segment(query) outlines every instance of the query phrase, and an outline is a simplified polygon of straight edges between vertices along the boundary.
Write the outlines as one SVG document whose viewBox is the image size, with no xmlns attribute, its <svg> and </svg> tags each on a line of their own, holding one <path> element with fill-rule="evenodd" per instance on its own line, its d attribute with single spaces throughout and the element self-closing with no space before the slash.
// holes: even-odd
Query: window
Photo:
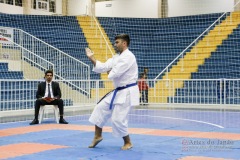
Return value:
<svg viewBox="0 0 240 160">
<path fill-rule="evenodd" d="M 49 12 L 51 12 L 55 13 L 56 12 L 55 9 L 56 8 L 55 5 L 55 0 L 50 0 L 49 5 Z"/>
<path fill-rule="evenodd" d="M 15 5 L 18 6 L 22 6 L 22 0 L 15 0 Z"/>
<path fill-rule="evenodd" d="M 0 3 L 5 3 L 11 5 L 22 6 L 22 0 L 0 0 Z"/>
<path fill-rule="evenodd" d="M 36 9 L 42 10 L 49 11 L 49 5 L 48 0 L 37 0 L 36 4 L 37 2 L 36 7 Z"/>
<path fill-rule="evenodd" d="M 32 8 L 34 9 L 43 10 L 55 13 L 56 11 L 56 0 L 32 0 Z"/>
<path fill-rule="evenodd" d="M 6 0 L 6 4 L 10 4 L 13 5 L 13 0 Z"/>
</svg>

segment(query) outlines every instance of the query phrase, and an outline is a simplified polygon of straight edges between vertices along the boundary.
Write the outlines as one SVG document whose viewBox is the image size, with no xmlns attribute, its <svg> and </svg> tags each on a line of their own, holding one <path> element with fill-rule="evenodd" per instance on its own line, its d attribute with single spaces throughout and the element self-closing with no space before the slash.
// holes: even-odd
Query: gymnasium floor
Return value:
<svg viewBox="0 0 240 160">
<path fill-rule="evenodd" d="M 134 146 L 131 150 L 123 151 L 119 148 L 124 144 L 121 138 L 116 138 L 111 135 L 111 126 L 110 121 L 104 129 L 103 137 L 103 141 L 98 144 L 96 148 L 90 149 L 87 146 L 92 142 L 94 126 L 87 121 L 87 116 L 70 116 L 65 119 L 71 123 L 67 125 L 56 124 L 53 119 L 46 119 L 39 125 L 30 126 L 28 121 L 0 123 L 0 159 L 19 160 L 111 160 L 230 160 L 240 160 L 240 113 L 235 111 L 225 111 L 187 110 L 161 110 L 142 109 L 138 110 L 133 110 L 130 115 L 129 126 L 129 131 Z"/>
</svg>

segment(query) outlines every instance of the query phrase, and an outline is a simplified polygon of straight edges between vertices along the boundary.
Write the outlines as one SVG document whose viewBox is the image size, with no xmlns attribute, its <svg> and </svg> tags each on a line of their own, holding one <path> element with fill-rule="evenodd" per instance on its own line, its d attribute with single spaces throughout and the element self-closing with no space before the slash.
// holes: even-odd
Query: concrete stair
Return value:
<svg viewBox="0 0 240 160">
<path fill-rule="evenodd" d="M 183 86 L 183 80 L 178 82 L 177 86 L 176 84 L 172 85 L 172 80 L 175 79 L 191 79 L 191 73 L 196 72 L 197 72 L 199 66 L 204 64 L 205 60 L 211 56 L 212 52 L 215 52 L 218 46 L 222 45 L 222 43 L 233 31 L 233 30 L 237 28 L 240 23 L 240 12 L 234 12 L 218 25 L 211 30 L 210 30 L 208 34 L 204 36 L 202 40 L 198 41 L 194 47 L 192 47 L 191 51 L 187 52 L 184 57 L 180 58 L 176 65 L 173 65 L 169 72 L 164 75 L 162 79 L 165 80 L 169 79 L 170 80 L 169 84 L 164 84 L 161 82 L 159 82 L 155 84 L 155 88 L 161 88 L 161 90 L 159 90 L 157 94 L 160 98 L 156 99 L 151 99 L 151 97 L 156 91 L 153 94 L 153 90 L 150 90 L 149 95 L 150 98 L 149 101 L 161 103 L 165 103 L 168 101 L 168 97 L 174 95 L 176 91 L 177 88 L 182 88 Z M 168 88 L 171 86 L 173 88 Z"/>
<path fill-rule="evenodd" d="M 100 27 L 100 30 L 96 26 L 95 22 L 91 17 L 85 16 L 78 16 L 77 18 L 80 26 L 88 43 L 89 47 L 94 53 L 95 58 L 100 61 L 103 62 L 105 62 L 108 58 L 112 57 L 111 50 L 113 54 L 114 53 L 115 53 L 114 49 L 106 33 L 97 20 L 97 22 Z M 108 92 L 112 90 L 114 88 L 112 84 L 109 84 L 109 82 L 105 83 L 104 81 L 104 88 L 100 89 L 98 93 L 97 92 L 94 88 L 92 89 L 91 90 L 91 97 L 95 97 L 96 94 L 99 94 L 100 97 L 104 95 Z M 102 73 L 101 76 L 101 80 L 108 80 L 107 75 L 107 73 Z M 104 42 L 104 38 L 108 41 L 106 45 L 105 40 Z M 110 51 L 107 46 L 108 43 L 109 47 L 110 45 Z M 101 32 L 103 33 L 104 37 L 101 36 Z"/>
</svg>

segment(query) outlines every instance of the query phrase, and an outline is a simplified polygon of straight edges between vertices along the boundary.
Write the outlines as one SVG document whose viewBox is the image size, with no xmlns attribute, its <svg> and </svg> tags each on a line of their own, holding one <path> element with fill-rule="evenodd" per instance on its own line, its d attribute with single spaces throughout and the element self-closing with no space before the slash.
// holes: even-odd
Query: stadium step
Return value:
<svg viewBox="0 0 240 160">
<path fill-rule="evenodd" d="M 114 50 L 108 37 L 107 36 L 106 32 L 104 30 L 101 26 L 99 22 L 97 22 L 100 27 L 100 29 L 104 36 L 104 38 L 102 37 L 100 32 L 98 28 L 96 28 L 96 26 L 95 22 L 91 17 L 85 16 L 84 17 L 78 16 L 77 18 L 80 26 L 88 43 L 90 49 L 94 52 L 97 59 L 106 61 L 107 56 L 108 57 L 112 57 L 112 54 L 110 53 L 114 53 Z M 106 79 L 106 74 L 101 74 L 101 79 Z M 107 40 L 108 45 L 105 43 L 104 39 Z M 110 50 L 112 51 L 108 51 L 108 46 L 110 47 Z"/>
<path fill-rule="evenodd" d="M 158 92 L 158 96 L 161 97 L 159 101 L 166 102 L 168 101 L 168 97 L 174 96 L 176 91 L 176 89 L 182 88 L 183 87 L 183 83 L 184 81 L 180 79 L 189 79 L 191 78 L 191 74 L 197 72 L 199 66 L 204 64 L 205 60 L 209 58 L 210 57 L 212 53 L 216 51 L 217 47 L 222 45 L 223 41 L 227 39 L 229 35 L 233 32 L 233 30 L 237 28 L 240 23 L 239 16 L 240 18 L 240 12 L 234 12 L 219 24 L 215 26 L 212 30 L 210 30 L 208 34 L 199 41 L 198 41 L 194 47 L 192 47 L 191 51 L 186 53 L 185 57 L 180 58 L 176 65 L 173 65 L 169 72 L 166 72 L 162 79 L 165 80 L 169 79 L 169 84 L 167 84 L 163 82 L 159 82 L 155 84 L 155 88 L 160 88 L 161 86 L 161 91 Z M 171 80 L 173 79 L 178 79 L 178 83 L 173 85 Z M 153 95 L 156 94 L 156 90 L 150 90 L 149 95 Z M 169 89 L 168 86 L 173 86 L 173 88 Z M 155 99 L 153 100 L 157 100 L 159 99 Z"/>
<path fill-rule="evenodd" d="M 98 21 L 97 22 L 100 27 L 100 30 L 97 28 L 96 27 L 95 21 L 89 17 L 79 17 L 81 16 L 77 17 L 80 27 L 81 27 L 85 37 L 88 43 L 89 48 L 93 51 L 97 60 L 104 62 L 110 57 L 112 57 L 112 53 L 115 53 L 114 49 L 104 29 L 103 29 Z M 93 88 L 91 90 L 91 98 L 95 98 L 96 96 L 101 97 L 105 95 L 107 93 L 114 89 L 112 82 L 104 82 L 103 84 L 103 88 L 99 87 L 99 91 Z M 104 80 L 108 80 L 106 72 L 101 74 L 101 79 Z M 105 41 L 106 39 L 107 43 L 106 45 Z M 110 51 L 108 48 L 109 45 L 110 49 Z"/>
</svg>

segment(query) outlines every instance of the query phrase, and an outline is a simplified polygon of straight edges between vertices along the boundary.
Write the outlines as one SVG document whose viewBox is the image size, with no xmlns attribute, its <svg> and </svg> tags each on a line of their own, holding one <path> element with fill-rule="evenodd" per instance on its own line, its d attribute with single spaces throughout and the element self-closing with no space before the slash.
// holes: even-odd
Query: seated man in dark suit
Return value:
<svg viewBox="0 0 240 160">
<path fill-rule="evenodd" d="M 53 75 L 53 71 L 51 70 L 47 70 L 45 73 L 45 80 L 47 81 L 39 83 L 36 95 L 37 100 L 35 102 L 35 116 L 34 120 L 29 124 L 32 125 L 37 124 L 39 123 L 38 118 L 40 107 L 42 105 L 57 105 L 59 109 L 60 114 L 60 118 L 59 123 L 63 124 L 67 124 L 69 123 L 65 121 L 63 117 L 64 111 L 64 106 L 63 101 L 61 98 L 61 91 L 59 85 L 59 83 L 52 81 Z"/>
</svg>

